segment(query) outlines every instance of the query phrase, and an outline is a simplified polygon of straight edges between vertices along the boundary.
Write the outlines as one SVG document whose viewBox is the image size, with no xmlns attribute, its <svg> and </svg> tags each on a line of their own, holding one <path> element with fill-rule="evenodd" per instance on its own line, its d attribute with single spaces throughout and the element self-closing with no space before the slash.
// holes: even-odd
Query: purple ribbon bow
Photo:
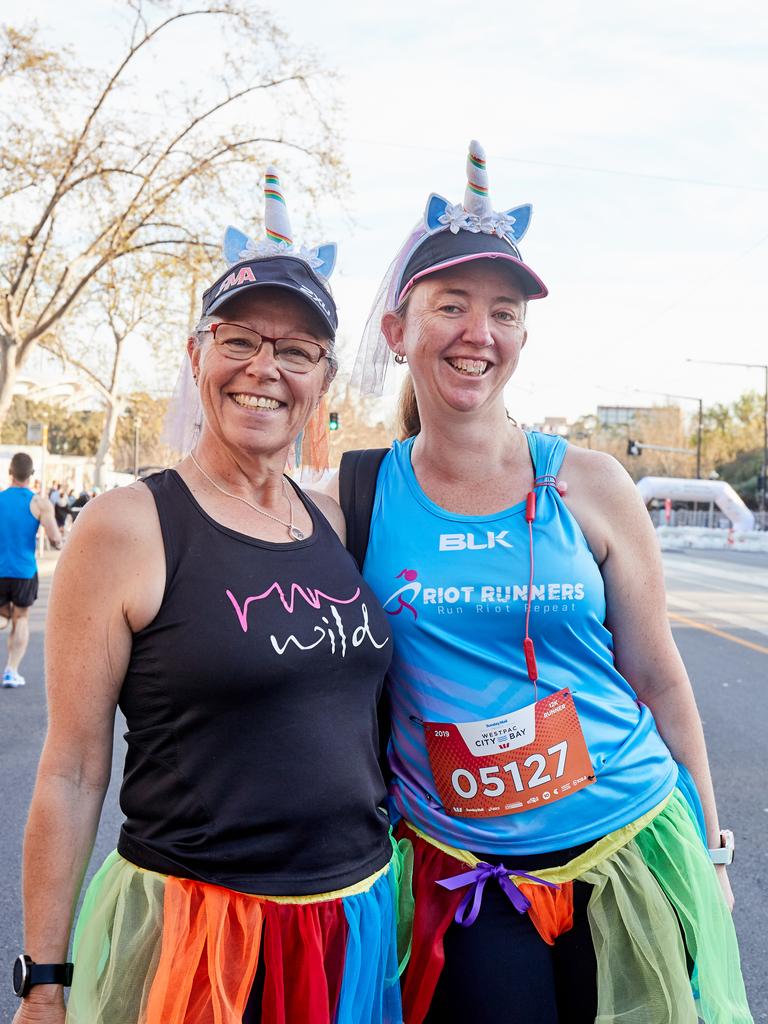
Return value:
<svg viewBox="0 0 768 1024">
<path fill-rule="evenodd" d="M 525 913 L 531 905 L 529 901 L 509 877 L 510 870 L 502 864 L 494 865 L 480 861 L 473 870 L 442 880 L 438 880 L 437 884 L 449 890 L 455 890 L 469 885 L 473 886 L 465 895 L 457 909 L 454 918 L 455 922 L 466 928 L 475 922 L 480 909 L 484 888 L 488 880 L 496 877 L 500 886 L 519 913 Z M 513 870 L 513 874 L 558 890 L 558 885 L 520 870 Z"/>
</svg>

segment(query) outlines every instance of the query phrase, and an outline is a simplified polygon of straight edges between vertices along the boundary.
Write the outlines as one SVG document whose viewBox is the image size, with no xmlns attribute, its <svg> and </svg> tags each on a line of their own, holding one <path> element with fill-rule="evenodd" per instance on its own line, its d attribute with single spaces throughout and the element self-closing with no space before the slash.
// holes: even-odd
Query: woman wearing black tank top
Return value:
<svg viewBox="0 0 768 1024">
<path fill-rule="evenodd" d="M 321 494 L 313 501 L 283 474 L 299 434 L 317 458 L 326 418 L 321 402 L 335 372 L 336 310 L 326 281 L 335 248 L 293 249 L 276 173 L 267 171 L 267 241 L 255 244 L 230 228 L 224 242 L 231 266 L 203 296 L 203 316 L 187 346 L 198 418 L 194 447 L 176 468 L 98 497 L 83 511 L 54 579 L 48 623 L 49 728 L 25 837 L 25 952 L 16 964 L 15 985 L 22 999 L 15 1024 L 242 1024 L 374 1024 L 401 1024 L 395 942 L 395 894 L 400 865 L 389 837 L 378 751 L 376 708 L 392 647 L 388 622 L 339 539 L 344 524 L 337 506 Z M 74 981 L 66 1012 L 63 997 L 71 917 L 92 847 L 110 771 L 114 715 L 118 705 L 126 718 L 128 746 L 120 801 L 125 817 L 118 845 L 89 885 L 74 942 Z"/>
</svg>

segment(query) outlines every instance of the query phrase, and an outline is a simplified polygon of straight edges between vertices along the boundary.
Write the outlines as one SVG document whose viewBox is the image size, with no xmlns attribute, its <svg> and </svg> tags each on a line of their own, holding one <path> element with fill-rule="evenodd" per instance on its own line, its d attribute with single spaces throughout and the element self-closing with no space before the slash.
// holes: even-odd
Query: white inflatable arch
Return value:
<svg viewBox="0 0 768 1024">
<path fill-rule="evenodd" d="M 678 478 L 656 477 L 644 477 L 635 484 L 646 505 L 653 499 L 670 499 L 675 501 L 714 503 L 730 520 L 735 531 L 752 531 L 755 525 L 755 517 L 732 487 L 724 481 Z"/>
</svg>

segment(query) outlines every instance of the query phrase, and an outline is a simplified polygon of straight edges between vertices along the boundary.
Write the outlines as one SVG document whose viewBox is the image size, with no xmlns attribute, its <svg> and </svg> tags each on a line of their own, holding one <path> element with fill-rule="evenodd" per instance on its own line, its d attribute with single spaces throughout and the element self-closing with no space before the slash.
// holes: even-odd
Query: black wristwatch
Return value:
<svg viewBox="0 0 768 1024">
<path fill-rule="evenodd" d="M 21 998 L 25 997 L 33 986 L 43 984 L 55 984 L 71 986 L 74 968 L 73 963 L 50 964 L 37 964 L 26 954 L 20 954 L 14 962 L 13 971 L 13 988 L 15 995 Z"/>
</svg>

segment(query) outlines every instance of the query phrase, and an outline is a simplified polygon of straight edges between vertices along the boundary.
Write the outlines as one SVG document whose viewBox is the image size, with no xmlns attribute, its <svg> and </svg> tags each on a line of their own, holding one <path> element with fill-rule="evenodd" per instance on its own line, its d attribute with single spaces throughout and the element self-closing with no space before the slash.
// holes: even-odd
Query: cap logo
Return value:
<svg viewBox="0 0 768 1024">
<path fill-rule="evenodd" d="M 256 279 L 250 266 L 241 267 L 237 273 L 233 272 L 227 276 L 220 286 L 216 294 L 218 296 L 232 287 L 241 285 L 245 283 L 255 283 Z"/>
<path fill-rule="evenodd" d="M 315 303 L 321 307 L 330 318 L 331 312 L 327 304 L 323 301 L 321 297 L 304 285 L 300 286 L 300 291 L 312 299 Z"/>
</svg>

